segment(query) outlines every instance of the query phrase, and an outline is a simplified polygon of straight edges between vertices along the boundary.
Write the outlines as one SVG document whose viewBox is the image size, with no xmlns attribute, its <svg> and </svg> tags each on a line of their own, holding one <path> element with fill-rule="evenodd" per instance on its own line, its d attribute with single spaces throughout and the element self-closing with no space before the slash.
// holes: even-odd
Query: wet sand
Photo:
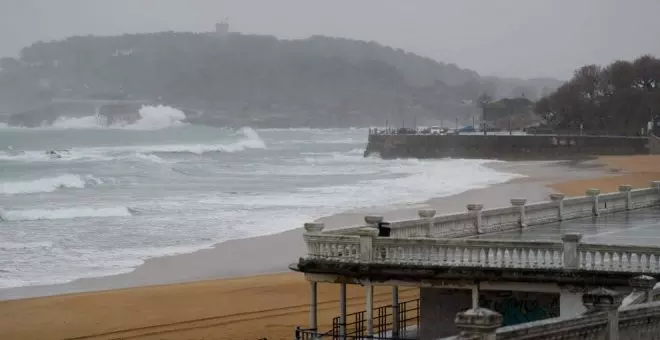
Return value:
<svg viewBox="0 0 660 340">
<path fill-rule="evenodd" d="M 259 339 L 291 339 L 296 325 L 307 325 L 308 284 L 300 274 L 287 272 L 287 265 L 305 253 L 301 229 L 274 235 L 222 243 L 213 248 L 190 254 L 151 259 L 131 273 L 102 278 L 78 280 L 68 284 L 0 290 L 0 300 L 89 291 L 93 292 L 5 301 L 0 302 L 0 339 Z M 322 219 L 329 228 L 345 225 L 361 224 L 365 214 L 383 214 L 387 220 L 414 218 L 418 209 L 429 207 L 437 209 L 439 214 L 464 210 L 467 203 L 483 203 L 486 207 L 507 206 L 510 198 L 522 197 L 532 201 L 544 201 L 551 192 L 560 191 L 570 195 L 583 193 L 587 188 L 598 187 L 604 192 L 616 190 L 619 184 L 630 184 L 646 188 L 651 180 L 660 179 L 660 157 L 609 157 L 578 164 L 555 162 L 528 162 L 496 163 L 491 166 L 501 171 L 513 172 L 528 176 L 487 188 L 471 190 L 455 196 L 432 199 L 424 203 L 348 212 Z M 319 321 L 322 329 L 329 329 L 332 317 L 337 315 L 338 286 L 329 284 L 319 284 L 319 300 L 322 305 Z M 355 286 L 349 289 L 349 312 L 364 309 L 363 288 Z M 377 305 L 389 304 L 389 289 L 377 290 Z M 417 295 L 417 289 L 408 288 L 401 299 L 412 299 Z M 285 272 L 280 274 L 258 275 L 258 274 Z"/>
</svg>

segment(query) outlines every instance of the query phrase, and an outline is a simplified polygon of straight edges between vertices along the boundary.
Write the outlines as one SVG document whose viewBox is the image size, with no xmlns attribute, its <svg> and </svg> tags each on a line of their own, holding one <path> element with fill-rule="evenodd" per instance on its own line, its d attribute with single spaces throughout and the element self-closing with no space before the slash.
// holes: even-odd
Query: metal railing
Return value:
<svg viewBox="0 0 660 340">
<path fill-rule="evenodd" d="M 346 321 L 343 325 L 340 317 L 333 318 L 332 329 L 323 333 L 319 333 L 317 329 L 305 329 L 298 327 L 295 331 L 295 340 L 302 340 L 330 339 L 341 340 L 359 340 L 363 339 L 380 340 L 416 340 L 417 338 L 408 336 L 408 330 L 413 327 L 419 328 L 419 299 L 400 302 L 397 309 L 391 305 L 379 307 L 373 310 L 373 334 L 369 336 L 367 326 L 367 315 L 366 311 L 362 311 L 346 315 Z M 345 330 L 342 335 L 342 329 Z"/>
</svg>

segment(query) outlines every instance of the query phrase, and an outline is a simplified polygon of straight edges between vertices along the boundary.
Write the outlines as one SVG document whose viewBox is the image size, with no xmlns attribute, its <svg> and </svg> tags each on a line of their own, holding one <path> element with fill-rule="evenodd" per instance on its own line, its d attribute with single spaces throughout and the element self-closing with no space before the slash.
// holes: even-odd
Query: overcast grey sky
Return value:
<svg viewBox="0 0 660 340">
<path fill-rule="evenodd" d="M 201 32 L 212 30 L 215 22 L 228 16 L 232 31 L 275 35 L 282 38 L 298 38 L 318 34 L 374 41 L 475 70 L 484 75 L 527 77 L 549 76 L 567 79 L 576 67 L 589 63 L 604 64 L 616 59 L 630 59 L 645 53 L 660 55 L 660 0 L 342 0 L 317 1 L 313 0 L 0 0 L 0 55 L 13 56 L 23 47 L 35 41 L 58 39 L 73 35 L 107 35 L 168 30 Z"/>
</svg>

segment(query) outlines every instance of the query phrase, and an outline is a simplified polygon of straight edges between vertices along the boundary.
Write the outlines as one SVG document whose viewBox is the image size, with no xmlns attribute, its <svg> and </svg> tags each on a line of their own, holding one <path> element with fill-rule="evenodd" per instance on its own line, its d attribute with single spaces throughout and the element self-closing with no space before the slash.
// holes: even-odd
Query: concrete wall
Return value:
<svg viewBox="0 0 660 340">
<path fill-rule="evenodd" d="M 480 291 L 479 305 L 502 314 L 504 320 L 503 326 L 520 324 L 560 316 L 560 294 L 556 293 L 509 291 Z M 420 325 L 419 336 L 421 340 L 432 339 L 450 336 L 458 332 L 454 322 L 456 314 L 471 308 L 471 291 L 458 289 L 426 288 L 420 288 Z"/>
<path fill-rule="evenodd" d="M 488 291 L 481 292 L 479 306 L 498 312 L 503 315 L 503 326 L 515 325 L 523 323 L 558 317 L 560 313 L 560 294 L 554 293 L 528 292 L 510 291 Z"/>
<path fill-rule="evenodd" d="M 649 144 L 650 154 L 656 155 L 660 155 L 660 138 L 656 135 L 650 135 L 649 140 Z"/>
<path fill-rule="evenodd" d="M 370 135 L 365 154 L 378 153 L 384 158 L 446 158 L 444 157 L 495 159 L 554 159 L 569 158 L 593 155 L 616 155 L 649 154 L 648 139 L 643 137 L 582 136 L 512 135 L 416 135 Z"/>
<path fill-rule="evenodd" d="M 458 333 L 454 320 L 457 313 L 467 310 L 471 307 L 471 291 L 462 289 L 422 288 L 420 288 L 420 309 L 419 314 L 420 320 L 419 339 L 424 340 L 450 336 Z"/>
</svg>

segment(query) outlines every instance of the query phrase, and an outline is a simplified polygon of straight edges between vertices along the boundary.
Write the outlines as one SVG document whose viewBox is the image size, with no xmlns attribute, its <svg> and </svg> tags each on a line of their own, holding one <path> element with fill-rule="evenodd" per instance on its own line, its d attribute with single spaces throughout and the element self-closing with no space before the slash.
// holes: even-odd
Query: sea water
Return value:
<svg viewBox="0 0 660 340">
<path fill-rule="evenodd" d="M 228 240 L 266 235 L 301 227 L 304 222 L 353 209 L 420 202 L 434 197 L 447 196 L 509 180 L 515 175 L 496 172 L 485 165 L 488 161 L 451 159 L 437 160 L 384 160 L 362 157 L 367 138 L 367 129 L 231 129 L 185 124 L 183 112 L 163 106 L 142 108 L 140 120 L 134 123 L 107 127 L 99 126 L 97 117 L 61 118 L 49 126 L 38 128 L 0 127 L 0 288 L 62 283 L 85 277 L 97 277 L 129 272 L 148 258 L 191 252 Z"/>
</svg>

